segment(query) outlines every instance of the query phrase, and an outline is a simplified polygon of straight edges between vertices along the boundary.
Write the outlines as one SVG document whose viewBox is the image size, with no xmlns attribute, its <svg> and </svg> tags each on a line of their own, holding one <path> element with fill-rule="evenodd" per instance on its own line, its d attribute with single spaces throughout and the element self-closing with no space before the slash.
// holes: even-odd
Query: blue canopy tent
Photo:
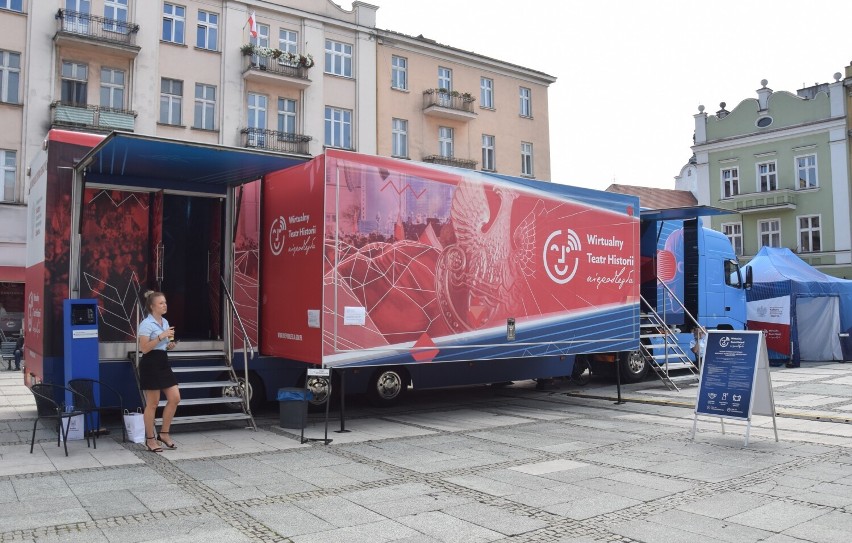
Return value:
<svg viewBox="0 0 852 543">
<path fill-rule="evenodd" d="M 841 338 L 841 332 L 852 332 L 852 281 L 829 276 L 810 266 L 788 249 L 763 247 L 747 266 L 752 269 L 754 284 L 747 294 L 748 306 L 748 325 L 750 329 L 762 329 L 766 331 L 770 360 L 788 360 L 795 366 L 802 360 L 811 361 L 844 360 L 844 353 L 852 353 L 852 344 L 844 344 L 849 338 Z"/>
</svg>

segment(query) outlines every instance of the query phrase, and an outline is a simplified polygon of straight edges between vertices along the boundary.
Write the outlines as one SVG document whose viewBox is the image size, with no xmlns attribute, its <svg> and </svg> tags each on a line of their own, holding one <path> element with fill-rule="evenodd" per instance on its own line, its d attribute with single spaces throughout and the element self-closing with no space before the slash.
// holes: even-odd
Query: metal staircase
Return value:
<svg viewBox="0 0 852 543">
<path fill-rule="evenodd" d="M 252 428 L 256 429 L 254 419 L 244 400 L 245 392 L 244 381 L 237 376 L 224 351 L 170 351 L 169 356 L 172 368 L 176 376 L 181 394 L 181 402 L 171 424 L 203 423 L 245 420 Z M 159 409 L 167 404 L 163 398 L 158 404 Z M 159 425 L 163 421 L 159 416 L 155 421 Z"/>
<path fill-rule="evenodd" d="M 646 301 L 642 298 L 642 305 L 647 312 L 640 315 L 640 352 L 647 361 L 649 366 L 669 390 L 681 390 L 676 383 L 687 384 L 697 383 L 699 376 L 699 370 L 693 361 L 691 356 L 680 347 L 675 330 L 668 326 L 660 315 L 650 307 Z M 679 375 L 671 376 L 670 371 L 678 370 Z"/>
<path fill-rule="evenodd" d="M 224 346 L 233 345 L 233 341 L 199 342 L 195 345 L 190 341 L 181 342 L 179 348 L 169 352 L 169 360 L 178 382 L 181 400 L 172 421 L 172 425 L 195 423 L 219 423 L 231 421 L 244 421 L 253 429 L 258 429 L 250 408 L 250 386 L 248 382 L 248 367 L 255 353 L 249 343 L 242 321 L 234 308 L 233 300 L 223 280 L 223 288 L 233 316 L 243 335 L 243 355 L 245 362 L 243 375 L 238 375 L 233 366 L 233 351 Z M 138 360 L 142 358 L 137 339 L 136 351 L 128 354 L 132 360 L 138 388 L 139 386 Z M 162 398 L 158 404 L 158 415 L 167 402 Z M 137 304 L 137 329 L 141 314 L 141 304 Z M 163 421 L 159 415 L 154 421 L 158 426 Z M 140 387 L 140 395 L 144 406 L 144 397 Z"/>
</svg>

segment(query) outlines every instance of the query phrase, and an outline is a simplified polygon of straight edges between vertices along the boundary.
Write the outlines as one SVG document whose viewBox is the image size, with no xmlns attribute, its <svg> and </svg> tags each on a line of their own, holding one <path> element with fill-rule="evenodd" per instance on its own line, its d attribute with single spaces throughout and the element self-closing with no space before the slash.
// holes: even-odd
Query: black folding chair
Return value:
<svg viewBox="0 0 852 543">
<path fill-rule="evenodd" d="M 66 456 L 68 456 L 67 439 L 72 417 L 79 415 L 84 415 L 84 422 L 90 415 L 89 404 L 85 397 L 70 389 L 57 385 L 40 383 L 31 386 L 31 390 L 35 398 L 37 410 L 37 417 L 34 423 L 31 441 L 31 455 L 33 451 L 37 426 L 40 419 L 51 419 L 57 421 L 58 427 L 57 446 L 60 446 L 60 442 L 64 443 Z M 73 409 L 66 410 L 65 399 L 65 393 L 71 393 Z M 83 428 L 88 448 L 92 446 L 89 440 L 89 435 Z M 96 450 L 96 440 L 93 433 L 92 438 Z M 62 400 L 58 402 L 56 398 L 61 396 Z"/>
<path fill-rule="evenodd" d="M 116 412 L 120 420 L 124 412 L 123 399 L 116 389 L 105 383 L 95 379 L 87 378 L 72 379 L 68 383 L 68 387 L 86 398 L 90 409 L 93 413 Z M 126 429 L 122 421 L 121 426 L 122 430 L 123 442 L 126 442 Z M 99 393 L 100 401 L 95 401 L 95 396 L 96 386 Z M 97 432 L 98 428 L 93 428 L 93 431 Z"/>
</svg>

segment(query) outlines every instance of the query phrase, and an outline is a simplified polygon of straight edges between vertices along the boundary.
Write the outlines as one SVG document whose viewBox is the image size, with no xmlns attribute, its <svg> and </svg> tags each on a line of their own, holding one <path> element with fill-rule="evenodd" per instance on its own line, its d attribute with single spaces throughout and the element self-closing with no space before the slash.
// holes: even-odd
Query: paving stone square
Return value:
<svg viewBox="0 0 852 543">
<path fill-rule="evenodd" d="M 794 543 L 848 542 L 852 527 L 852 431 L 846 402 L 832 402 L 852 380 L 852 365 L 826 363 L 792 369 L 772 368 L 780 442 L 775 442 L 770 417 L 754 417 L 749 445 L 744 446 L 745 423 L 729 422 L 723 435 L 718 420 L 701 420 L 692 439 L 694 388 L 673 392 L 652 380 L 622 387 L 626 403 L 616 404 L 613 384 L 595 379 L 585 388 L 563 382 L 555 390 L 539 391 L 528 381 L 500 389 L 485 387 L 436 392 L 412 392 L 408 403 L 383 411 L 353 401 L 347 424 L 350 434 L 333 434 L 330 445 L 299 443 L 297 434 L 277 426 L 277 411 L 260 412 L 257 432 L 238 427 L 190 426 L 174 433 L 180 449 L 154 455 L 114 434 L 100 438 L 97 449 L 71 441 L 67 458 L 48 427 L 37 432 L 34 454 L 28 452 L 34 409 L 17 378 L 0 373 L 0 541 L 95 542 L 200 541 L 332 543 L 561 542 L 693 542 L 698 541 Z"/>
</svg>

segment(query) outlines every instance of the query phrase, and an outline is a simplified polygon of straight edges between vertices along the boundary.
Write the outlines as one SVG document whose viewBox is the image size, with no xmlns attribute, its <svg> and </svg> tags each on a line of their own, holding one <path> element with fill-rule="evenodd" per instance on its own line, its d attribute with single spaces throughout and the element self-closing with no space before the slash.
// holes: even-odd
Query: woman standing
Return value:
<svg viewBox="0 0 852 543">
<path fill-rule="evenodd" d="M 169 449 L 177 449 L 169 434 L 171 423 L 180 400 L 180 395 L 176 380 L 169 364 L 167 352 L 176 346 L 174 327 L 170 327 L 164 316 L 167 310 L 166 296 L 160 292 L 147 291 L 145 295 L 146 318 L 140 323 L 138 331 L 140 349 L 143 355 L 139 365 L 140 384 L 145 398 L 144 422 L 146 435 L 146 449 L 151 452 L 162 452 L 158 442 Z M 161 392 L 165 395 L 167 403 L 163 410 L 161 430 L 157 435 L 154 430 L 154 419 Z"/>
</svg>

